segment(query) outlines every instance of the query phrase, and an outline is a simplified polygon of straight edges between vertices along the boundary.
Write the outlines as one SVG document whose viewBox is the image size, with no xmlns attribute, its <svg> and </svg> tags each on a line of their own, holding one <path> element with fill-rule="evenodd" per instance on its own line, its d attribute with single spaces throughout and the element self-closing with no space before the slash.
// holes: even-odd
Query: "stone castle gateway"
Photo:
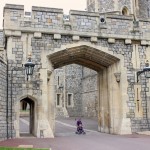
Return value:
<svg viewBox="0 0 150 150">
<path fill-rule="evenodd" d="M 20 101 L 24 100 L 30 104 L 30 123 L 31 121 L 30 132 L 35 136 L 40 137 L 40 130 L 44 130 L 44 137 L 54 137 L 55 123 L 55 95 L 54 70 L 61 67 L 72 64 L 78 64 L 93 70 L 97 71 L 97 92 L 98 108 L 97 112 L 98 118 L 98 130 L 101 132 L 116 134 L 130 134 L 134 132 L 149 130 L 149 116 L 150 114 L 148 110 L 149 106 L 149 81 L 145 76 L 141 75 L 138 84 L 136 73 L 144 68 L 146 60 L 150 60 L 150 24 L 148 12 L 140 11 L 146 4 L 146 0 L 142 2 L 129 0 L 127 1 L 119 0 L 115 2 L 110 0 L 106 6 L 100 9 L 104 2 L 103 0 L 88 2 L 89 11 L 79 11 L 71 10 L 69 16 L 65 16 L 62 9 L 36 7 L 32 6 L 32 11 L 30 16 L 24 13 L 24 6 L 20 5 L 16 5 L 6 4 L 4 8 L 4 16 L 3 29 L 0 33 L 0 45 L 1 55 L 0 68 L 1 72 L 0 76 L 1 86 L 0 94 L 1 120 L 1 140 L 10 137 L 19 137 L 19 119 Z M 33 75 L 27 82 L 23 65 L 27 60 L 29 52 L 31 53 L 33 62 L 36 64 Z"/>
</svg>

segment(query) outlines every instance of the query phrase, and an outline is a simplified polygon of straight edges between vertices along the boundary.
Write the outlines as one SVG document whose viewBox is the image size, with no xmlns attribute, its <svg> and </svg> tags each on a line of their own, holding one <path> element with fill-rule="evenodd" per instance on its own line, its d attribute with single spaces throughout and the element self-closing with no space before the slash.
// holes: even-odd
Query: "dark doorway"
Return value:
<svg viewBox="0 0 150 150">
<path fill-rule="evenodd" d="M 27 98 L 22 99 L 20 102 L 20 124 L 19 122 L 20 126 L 20 136 L 25 136 L 34 135 L 34 108 L 35 106 L 34 101 L 27 97 Z"/>
</svg>

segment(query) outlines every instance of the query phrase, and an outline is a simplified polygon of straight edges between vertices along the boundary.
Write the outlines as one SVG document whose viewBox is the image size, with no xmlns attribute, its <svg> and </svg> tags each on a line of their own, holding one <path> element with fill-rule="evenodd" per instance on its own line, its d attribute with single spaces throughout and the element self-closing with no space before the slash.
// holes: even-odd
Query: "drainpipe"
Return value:
<svg viewBox="0 0 150 150">
<path fill-rule="evenodd" d="M 13 80 L 12 82 L 13 78 L 13 68 L 11 71 L 11 100 L 10 107 L 11 121 L 11 138 L 13 138 L 13 125 L 12 121 L 13 123 L 12 112 L 12 104 L 13 106 L 12 101 L 12 97 L 13 91 L 12 93 L 12 88 Z"/>
<path fill-rule="evenodd" d="M 5 39 L 5 45 L 4 50 L 6 50 L 6 57 L 7 61 L 6 68 L 7 66 L 6 70 L 7 74 L 6 76 L 7 84 L 7 89 L 6 94 L 7 92 L 6 103 L 6 127 L 7 135 L 7 139 L 9 139 L 8 125 L 8 84 L 9 86 L 8 81 L 9 83 L 8 78 L 8 62 L 7 49 L 7 36 Z"/>
<path fill-rule="evenodd" d="M 6 120 L 7 128 L 6 126 L 7 130 L 7 140 L 9 138 L 8 131 L 8 58 L 7 61 L 7 92 L 6 105 Z"/>
</svg>

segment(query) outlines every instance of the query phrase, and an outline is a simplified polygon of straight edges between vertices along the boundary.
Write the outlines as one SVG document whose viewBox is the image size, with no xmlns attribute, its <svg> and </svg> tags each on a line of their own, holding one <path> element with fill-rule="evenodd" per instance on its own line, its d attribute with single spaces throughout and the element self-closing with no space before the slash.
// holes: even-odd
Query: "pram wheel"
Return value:
<svg viewBox="0 0 150 150">
<path fill-rule="evenodd" d="M 84 134 L 82 135 L 86 134 L 83 130 L 82 132 L 80 131 L 76 131 L 75 133 L 79 135 Z"/>
<path fill-rule="evenodd" d="M 87 133 L 83 131 L 82 134 L 86 134 Z"/>
</svg>

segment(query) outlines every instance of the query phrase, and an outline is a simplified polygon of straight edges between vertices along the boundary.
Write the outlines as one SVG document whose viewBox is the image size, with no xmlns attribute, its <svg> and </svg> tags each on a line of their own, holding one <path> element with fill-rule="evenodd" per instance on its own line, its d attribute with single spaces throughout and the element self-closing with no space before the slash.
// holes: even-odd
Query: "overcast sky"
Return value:
<svg viewBox="0 0 150 150">
<path fill-rule="evenodd" d="M 86 0 L 0 0 L 0 28 L 2 28 L 3 12 L 3 8 L 7 2 L 7 4 L 19 4 L 24 5 L 25 9 L 25 11 L 31 11 L 31 7 L 34 6 L 50 7 L 55 8 L 61 8 L 63 9 L 65 14 L 68 14 L 70 9 L 77 10 L 85 10 L 86 6 Z"/>
</svg>

